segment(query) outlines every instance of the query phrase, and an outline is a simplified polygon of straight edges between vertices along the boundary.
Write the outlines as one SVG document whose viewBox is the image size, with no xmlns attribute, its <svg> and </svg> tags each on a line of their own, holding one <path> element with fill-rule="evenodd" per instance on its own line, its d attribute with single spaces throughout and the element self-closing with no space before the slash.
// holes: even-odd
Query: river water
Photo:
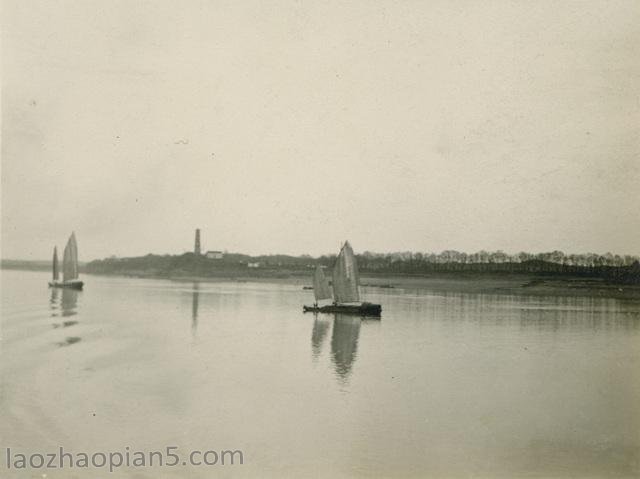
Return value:
<svg viewBox="0 0 640 479">
<path fill-rule="evenodd" d="M 382 320 L 367 320 L 346 316 L 302 314 L 302 304 L 311 302 L 311 294 L 299 285 L 261 282 L 182 282 L 85 275 L 85 291 L 49 290 L 45 273 L 4 270 L 2 274 L 2 345 L 0 413 L 0 477 L 199 477 L 636 477 L 640 472 L 640 302 L 598 298 L 502 296 L 363 287 L 364 299 L 383 304 Z M 105 468 L 23 469 L 7 468 L 6 448 L 25 454 L 58 452 L 60 446 L 69 452 L 153 451 L 176 445 L 181 460 L 191 451 L 242 450 L 244 464 L 118 467 L 112 475 Z"/>
</svg>

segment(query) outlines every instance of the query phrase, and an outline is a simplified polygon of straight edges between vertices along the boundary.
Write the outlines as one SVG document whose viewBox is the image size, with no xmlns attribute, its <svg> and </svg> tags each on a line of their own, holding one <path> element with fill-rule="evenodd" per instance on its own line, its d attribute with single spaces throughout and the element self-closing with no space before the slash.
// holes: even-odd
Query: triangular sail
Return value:
<svg viewBox="0 0 640 479">
<path fill-rule="evenodd" d="M 355 256 L 349 243 L 346 241 L 337 258 L 333 271 L 333 283 L 334 297 L 337 303 L 356 302 L 360 301 L 358 286 L 359 282 L 358 271 Z"/>
<path fill-rule="evenodd" d="M 57 251 L 57 247 L 54 247 L 53 256 L 53 262 L 52 266 L 53 280 L 58 280 L 59 278 L 59 269 Z"/>
<path fill-rule="evenodd" d="M 314 293 L 316 301 L 326 299 L 332 298 L 331 290 L 329 286 L 328 279 L 325 277 L 323 269 L 319 264 L 316 269 L 314 274 L 313 283 Z"/>
<path fill-rule="evenodd" d="M 78 256 L 76 239 L 74 233 L 72 233 L 65 247 L 63 255 L 63 280 L 66 281 L 73 280 L 78 278 Z"/>
</svg>

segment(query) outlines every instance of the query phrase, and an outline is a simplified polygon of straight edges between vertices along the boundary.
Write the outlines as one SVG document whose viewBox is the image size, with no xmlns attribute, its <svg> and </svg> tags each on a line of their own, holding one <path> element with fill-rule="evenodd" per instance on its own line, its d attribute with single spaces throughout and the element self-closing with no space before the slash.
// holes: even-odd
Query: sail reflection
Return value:
<svg viewBox="0 0 640 479">
<path fill-rule="evenodd" d="M 76 336 L 72 336 L 74 337 L 67 337 L 62 341 L 56 343 L 58 347 L 64 347 L 69 346 L 81 341 L 81 338 Z"/>
<path fill-rule="evenodd" d="M 66 288 L 52 288 L 49 303 L 51 311 L 51 317 L 61 317 L 66 318 L 77 315 L 78 295 L 79 291 L 74 289 Z M 64 340 L 56 342 L 58 347 L 66 347 L 81 341 L 81 338 L 77 336 L 67 336 Z M 68 328 L 78 324 L 77 320 L 66 319 L 60 322 L 52 323 L 53 329 L 64 328 Z"/>
<path fill-rule="evenodd" d="M 197 332 L 198 319 L 199 301 L 199 293 L 200 295 L 199 287 L 199 283 L 195 282 L 193 285 L 192 300 L 192 318 L 191 327 L 192 335 L 195 336 Z"/>
<path fill-rule="evenodd" d="M 59 289 L 55 288 L 51 288 L 51 293 L 49 303 L 51 312 L 50 316 L 53 317 L 57 317 L 58 315 L 57 311 L 59 308 Z"/>
<path fill-rule="evenodd" d="M 316 312 L 313 326 L 311 342 L 312 344 L 312 354 L 315 361 L 320 356 L 323 345 L 330 327 L 330 320 L 323 315 L 318 315 Z"/>
<path fill-rule="evenodd" d="M 77 314 L 77 307 L 78 291 L 74 289 L 67 288 L 63 288 L 62 292 L 61 307 L 63 317 L 67 317 L 72 316 Z"/>
<path fill-rule="evenodd" d="M 343 382 L 347 382 L 354 363 L 357 357 L 357 348 L 361 324 L 361 318 L 347 315 L 336 314 L 334 318 L 331 345 L 331 354 L 337 376 Z"/>
</svg>

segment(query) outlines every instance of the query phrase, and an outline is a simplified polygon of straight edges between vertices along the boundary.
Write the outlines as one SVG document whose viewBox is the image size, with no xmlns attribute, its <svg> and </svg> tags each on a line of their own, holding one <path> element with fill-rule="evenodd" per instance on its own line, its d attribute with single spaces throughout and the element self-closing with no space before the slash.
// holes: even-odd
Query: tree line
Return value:
<svg viewBox="0 0 640 479">
<path fill-rule="evenodd" d="M 533 253 L 522 252 L 511 255 L 499 250 L 494 252 L 482 251 L 470 254 L 453 250 L 447 250 L 440 253 L 399 252 L 393 253 L 375 253 L 367 251 L 356 256 L 361 273 L 384 274 L 410 274 L 415 275 L 435 273 L 481 273 L 502 274 L 509 273 L 589 276 L 622 281 L 640 281 L 640 260 L 637 256 L 587 253 L 583 254 L 566 254 L 560 251 Z M 296 274 L 306 272 L 319 264 L 329 268 L 333 267 L 337 255 L 326 255 L 315 258 L 310 256 L 269 255 L 253 256 L 235 253 L 226 253 L 222 259 L 210 259 L 190 253 L 179 255 L 152 255 L 130 258 L 111 258 L 93 261 L 87 264 L 86 271 L 96 273 L 124 273 L 169 276 L 176 274 L 206 276 L 235 273 L 242 274 L 252 263 L 251 275 Z"/>
<path fill-rule="evenodd" d="M 439 253 L 402 252 L 390 253 L 379 253 L 365 252 L 357 257 L 360 271 L 374 273 L 421 274 L 436 272 L 501 273 L 516 273 L 591 276 L 613 279 L 637 281 L 640 277 L 640 260 L 638 256 L 627 255 L 586 253 L 582 254 L 567 254 L 558 250 L 550 252 L 534 253 L 522 252 L 515 254 L 508 254 L 503 251 L 481 251 L 474 253 L 468 253 L 451 250 L 446 250 Z M 333 263 L 334 256 L 325 256 L 320 258 L 320 263 L 328 266 Z"/>
<path fill-rule="evenodd" d="M 383 254 L 379 253 L 366 252 L 360 255 L 364 263 L 385 263 L 389 264 L 395 262 L 445 264 L 453 263 L 462 264 L 487 264 L 524 263 L 534 261 L 538 261 L 568 266 L 595 267 L 605 266 L 614 267 L 630 266 L 640 261 L 638 256 L 614 254 L 610 253 L 600 254 L 593 253 L 575 254 L 567 254 L 558 250 L 550 252 L 535 253 L 521 252 L 514 254 L 508 254 L 500 250 L 491 252 L 483 250 L 475 253 L 467 253 L 454 250 L 446 250 L 439 253 L 401 252 Z"/>
</svg>

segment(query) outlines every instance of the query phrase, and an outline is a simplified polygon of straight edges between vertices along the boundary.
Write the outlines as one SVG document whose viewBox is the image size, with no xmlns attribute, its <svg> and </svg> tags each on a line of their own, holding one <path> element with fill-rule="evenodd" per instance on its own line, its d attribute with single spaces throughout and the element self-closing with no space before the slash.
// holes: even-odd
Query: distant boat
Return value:
<svg viewBox="0 0 640 479">
<path fill-rule="evenodd" d="M 59 269 L 57 251 L 57 247 L 54 247 L 52 268 L 53 278 L 49 285 L 51 287 L 70 288 L 79 290 L 83 288 L 83 281 L 78 279 L 78 254 L 75 233 L 72 232 L 63 252 L 62 273 L 63 278 L 60 282 L 59 275 Z"/>
<path fill-rule="evenodd" d="M 360 301 L 359 288 L 359 277 L 356 259 L 350 244 L 346 241 L 341 249 L 332 272 L 332 289 L 321 266 L 317 266 L 313 279 L 313 286 L 315 301 L 313 306 L 303 306 L 303 312 L 341 313 L 354 314 L 366 316 L 381 316 L 381 305 Z M 318 306 L 318 301 L 334 298 L 333 303 L 322 306 Z"/>
</svg>

